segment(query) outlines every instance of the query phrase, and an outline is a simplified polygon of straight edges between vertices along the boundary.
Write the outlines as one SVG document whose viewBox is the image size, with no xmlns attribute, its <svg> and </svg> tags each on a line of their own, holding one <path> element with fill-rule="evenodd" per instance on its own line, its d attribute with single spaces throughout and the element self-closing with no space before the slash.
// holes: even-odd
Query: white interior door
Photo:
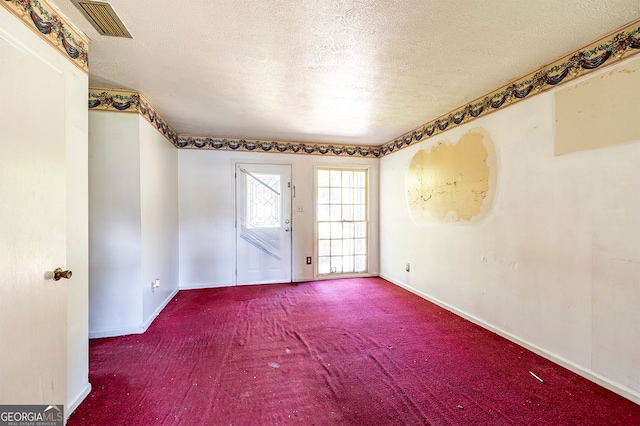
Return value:
<svg viewBox="0 0 640 426">
<path fill-rule="evenodd" d="M 236 164 L 236 284 L 257 284 L 291 282 L 291 169 L 291 165 L 243 164 Z"/>
<path fill-rule="evenodd" d="M 53 271 L 58 267 L 65 268 L 66 254 L 66 169 L 64 95 L 64 80 L 61 74 L 33 54 L 10 42 L 0 30 L 0 212 L 0 356 L 0 404 L 65 404 L 67 391 L 66 280 L 53 281 Z"/>
</svg>

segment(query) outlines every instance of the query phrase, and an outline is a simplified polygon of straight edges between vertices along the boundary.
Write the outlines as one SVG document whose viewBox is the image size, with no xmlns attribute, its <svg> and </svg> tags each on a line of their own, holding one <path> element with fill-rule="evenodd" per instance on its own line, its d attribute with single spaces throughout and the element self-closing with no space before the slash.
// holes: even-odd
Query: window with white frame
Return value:
<svg viewBox="0 0 640 426">
<path fill-rule="evenodd" d="M 367 216 L 367 169 L 358 169 L 317 168 L 317 175 L 316 213 L 317 227 L 317 275 L 363 273 L 367 271 L 367 231 L 368 227 Z"/>
</svg>

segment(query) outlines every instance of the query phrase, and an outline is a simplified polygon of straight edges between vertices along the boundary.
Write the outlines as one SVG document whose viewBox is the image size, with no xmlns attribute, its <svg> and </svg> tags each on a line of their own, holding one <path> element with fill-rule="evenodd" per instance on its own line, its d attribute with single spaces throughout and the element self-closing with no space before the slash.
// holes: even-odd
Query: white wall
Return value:
<svg viewBox="0 0 640 426">
<path fill-rule="evenodd" d="M 89 329 L 92 337 L 119 334 L 123 331 L 140 332 L 142 321 L 142 273 L 140 168 L 139 116 L 135 114 L 89 111 L 89 214 L 90 260 Z"/>
<path fill-rule="evenodd" d="M 635 401 L 640 401 L 640 213 L 640 140 L 608 147 L 555 156 L 555 89 L 454 129 L 383 158 L 380 165 L 381 183 L 381 275 L 514 340 L 594 380 Z M 443 141 L 455 142 L 472 129 L 481 127 L 495 143 L 498 167 L 496 193 L 492 209 L 485 218 L 476 223 L 437 223 L 418 225 L 412 220 L 407 207 L 405 184 L 406 173 L 414 153 Z M 593 74 L 594 78 L 609 73 L 609 69 Z M 406 262 L 411 262 L 411 272 L 404 272 Z"/>
<path fill-rule="evenodd" d="M 91 285 L 90 290 L 89 333 L 92 338 L 144 332 L 160 310 L 164 307 L 178 288 L 178 156 L 176 148 L 138 114 L 103 111 L 89 111 L 90 237 L 90 267 Z M 151 283 L 156 279 L 160 279 L 160 289 L 152 290 Z"/>
<path fill-rule="evenodd" d="M 150 124 L 140 116 L 140 185 L 141 207 L 142 267 L 143 322 L 145 329 L 178 289 L 178 150 Z M 152 292 L 151 283 L 156 279 L 160 279 L 160 288 Z"/>
<path fill-rule="evenodd" d="M 89 111 L 90 169 L 90 294 L 89 331 L 92 338 L 144 332 L 178 287 L 177 149 L 138 114 L 101 111 Z M 159 278 L 162 286 L 153 292 L 151 282 Z"/>
<path fill-rule="evenodd" d="M 239 162 L 292 164 L 292 184 L 295 188 L 295 196 L 292 200 L 293 207 L 292 280 L 296 282 L 314 280 L 314 267 L 305 263 L 306 256 L 314 257 L 314 174 L 316 166 L 351 167 L 349 166 L 370 167 L 370 222 L 369 273 L 377 276 L 379 269 L 378 224 L 378 159 L 312 156 L 308 155 L 243 152 L 179 150 L 179 219 L 180 225 L 179 262 L 180 288 L 192 288 L 226 286 L 233 285 L 235 266 L 234 191 L 234 163 Z M 302 212 L 297 211 L 298 206 L 302 208 Z"/>
</svg>

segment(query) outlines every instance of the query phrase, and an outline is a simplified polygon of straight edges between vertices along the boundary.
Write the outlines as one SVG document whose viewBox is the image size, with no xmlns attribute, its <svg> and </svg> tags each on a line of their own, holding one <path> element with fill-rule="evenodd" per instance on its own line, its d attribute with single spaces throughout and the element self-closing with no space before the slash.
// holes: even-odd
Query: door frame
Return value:
<svg viewBox="0 0 640 426">
<path fill-rule="evenodd" d="M 291 195 L 288 207 L 291 224 L 290 231 L 291 246 L 290 255 L 290 281 L 293 282 L 293 265 L 294 253 L 293 236 L 295 231 L 295 227 L 293 211 L 293 200 L 295 197 L 295 187 L 293 181 L 294 164 L 290 162 L 277 162 L 259 161 L 248 159 L 233 159 L 231 168 L 233 187 L 232 198 L 234 229 L 234 262 L 232 282 L 233 287 L 238 285 L 238 252 L 237 219 L 238 215 L 237 192 L 237 178 L 236 174 L 238 164 L 276 166 L 289 166 L 291 171 Z"/>
</svg>

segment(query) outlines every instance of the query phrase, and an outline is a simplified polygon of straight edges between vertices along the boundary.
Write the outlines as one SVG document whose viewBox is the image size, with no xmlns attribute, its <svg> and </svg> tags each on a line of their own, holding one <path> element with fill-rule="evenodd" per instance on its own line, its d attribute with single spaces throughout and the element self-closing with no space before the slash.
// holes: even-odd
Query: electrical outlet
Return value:
<svg viewBox="0 0 640 426">
<path fill-rule="evenodd" d="M 407 263 L 406 266 L 406 271 L 409 272 L 410 272 L 410 263 Z"/>
<path fill-rule="evenodd" d="M 160 288 L 160 280 L 158 279 L 154 279 L 156 280 L 152 281 L 152 292 L 155 292 L 156 289 Z"/>
<path fill-rule="evenodd" d="M 307 265 L 311 265 L 312 263 L 312 257 L 306 257 L 306 263 Z"/>
</svg>

